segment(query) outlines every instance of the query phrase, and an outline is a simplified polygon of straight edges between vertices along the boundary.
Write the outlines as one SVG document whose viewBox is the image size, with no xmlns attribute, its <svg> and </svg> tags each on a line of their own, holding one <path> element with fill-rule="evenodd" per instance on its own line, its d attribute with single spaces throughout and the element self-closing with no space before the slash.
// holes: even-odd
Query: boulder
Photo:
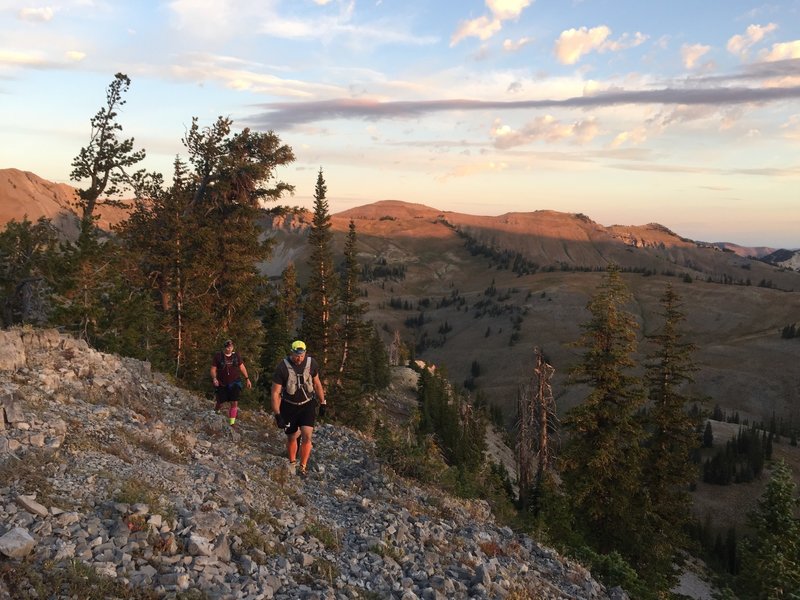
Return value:
<svg viewBox="0 0 800 600">
<path fill-rule="evenodd" d="M 0 553 L 12 559 L 21 559 L 28 555 L 36 545 L 34 538 L 23 528 L 19 527 L 15 527 L 0 538 Z"/>
</svg>

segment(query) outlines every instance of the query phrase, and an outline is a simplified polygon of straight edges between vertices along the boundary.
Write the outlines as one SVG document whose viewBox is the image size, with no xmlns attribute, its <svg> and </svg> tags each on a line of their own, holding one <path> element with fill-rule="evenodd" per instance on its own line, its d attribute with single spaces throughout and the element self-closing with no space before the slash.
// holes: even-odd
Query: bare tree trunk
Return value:
<svg viewBox="0 0 800 600">
<path fill-rule="evenodd" d="M 550 441 L 550 432 L 555 430 L 557 423 L 556 409 L 550 382 L 555 369 L 545 361 L 540 348 L 534 348 L 535 362 L 534 372 L 530 383 L 520 386 L 518 394 L 518 420 L 517 425 L 518 433 L 517 446 L 519 498 L 523 509 L 529 508 L 532 500 L 531 495 L 538 492 L 544 478 L 552 465 L 552 455 Z M 538 457 L 534 474 L 533 463 L 534 457 Z"/>
</svg>

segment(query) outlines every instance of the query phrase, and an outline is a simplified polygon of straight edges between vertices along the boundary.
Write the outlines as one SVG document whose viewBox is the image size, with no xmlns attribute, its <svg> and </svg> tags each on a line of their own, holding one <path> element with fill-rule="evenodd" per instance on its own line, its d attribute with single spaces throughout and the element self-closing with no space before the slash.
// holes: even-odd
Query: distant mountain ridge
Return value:
<svg viewBox="0 0 800 600">
<path fill-rule="evenodd" d="M 800 271 L 800 250 L 793 250 L 779 249 L 761 258 L 765 262 L 781 267 Z"/>
<path fill-rule="evenodd" d="M 527 260 L 526 270 L 603 270 L 610 262 L 635 272 L 685 275 L 689 277 L 745 285 L 769 284 L 787 290 L 799 289 L 797 278 L 774 270 L 774 264 L 754 259 L 759 250 L 735 252 L 717 245 L 685 238 L 658 223 L 637 226 L 615 225 L 604 227 L 582 213 L 566 213 L 549 210 L 507 213 L 499 216 L 482 216 L 440 210 L 424 205 L 392 200 L 377 202 L 333 214 L 332 220 L 334 231 L 346 232 L 349 221 L 354 219 L 361 239 L 413 239 L 434 241 L 454 236 L 459 237 L 475 252 L 506 254 L 510 260 Z M 381 246 L 376 240 L 372 246 Z M 286 239 L 277 234 L 276 239 Z"/>
<path fill-rule="evenodd" d="M 68 185 L 50 182 L 32 173 L 13 168 L 0 169 L 0 228 L 12 220 L 20 222 L 25 218 L 32 222 L 44 217 L 49 218 L 66 239 L 76 239 L 78 232 L 78 219 L 76 211 L 77 194 L 75 188 Z M 123 220 L 127 215 L 127 210 L 111 207 L 98 207 L 98 225 L 101 229 L 109 230 L 111 226 Z"/>
<path fill-rule="evenodd" d="M 719 248 L 724 251 L 728 251 L 744 257 L 755 257 L 760 259 L 776 251 L 776 249 L 772 247 L 758 246 L 760 247 L 745 247 L 729 242 L 714 242 L 709 245 Z"/>
<path fill-rule="evenodd" d="M 441 217 L 444 221 L 479 235 L 483 225 L 490 223 L 501 232 L 507 232 L 513 236 L 521 233 L 570 241 L 604 238 L 604 233 L 633 247 L 679 246 L 688 247 L 695 243 L 679 236 L 660 224 L 601 226 L 584 215 L 547 210 L 528 212 L 514 212 L 492 217 L 444 211 L 421 204 L 397 200 L 383 200 L 335 213 L 334 217 L 361 220 L 415 219 L 418 225 L 421 220 Z M 76 192 L 70 185 L 50 182 L 30 172 L 14 168 L 0 169 L 0 228 L 12 220 L 20 221 L 26 217 L 32 222 L 43 216 L 51 219 L 66 238 L 73 239 L 77 234 L 77 221 L 75 212 Z M 696 244 L 733 250 L 738 256 L 762 258 L 775 252 L 775 248 L 757 247 L 749 248 L 726 242 L 707 244 L 700 242 Z M 127 213 L 123 208 L 100 207 L 98 225 L 105 230 L 124 219 Z M 397 235 L 419 235 L 416 227 L 409 231 L 386 226 L 386 229 Z M 302 227 L 303 220 L 282 219 L 281 224 L 293 222 Z"/>
</svg>

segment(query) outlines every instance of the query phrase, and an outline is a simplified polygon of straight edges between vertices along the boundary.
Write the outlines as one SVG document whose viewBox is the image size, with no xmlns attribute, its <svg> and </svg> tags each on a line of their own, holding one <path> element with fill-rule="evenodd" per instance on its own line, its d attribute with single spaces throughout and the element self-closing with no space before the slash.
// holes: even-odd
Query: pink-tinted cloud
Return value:
<svg viewBox="0 0 800 600">
<path fill-rule="evenodd" d="M 501 30 L 503 21 L 517 19 L 523 10 L 531 4 L 532 0 L 486 0 L 486 5 L 491 13 L 491 17 L 485 15 L 471 20 L 462 21 L 451 38 L 450 47 L 456 46 L 461 40 L 470 37 L 476 37 L 482 41 L 486 41 Z"/>
<path fill-rule="evenodd" d="M 561 64 L 575 64 L 585 55 L 594 51 L 605 52 L 614 52 L 641 45 L 649 37 L 639 32 L 632 34 L 625 33 L 616 40 L 610 39 L 611 29 L 605 25 L 590 28 L 570 29 L 562 32 L 554 44 L 554 53 Z"/>
<path fill-rule="evenodd" d="M 768 34 L 777 29 L 776 23 L 770 23 L 765 26 L 754 24 L 748 26 L 744 34 L 738 34 L 731 37 L 726 46 L 728 51 L 741 57 L 746 57 L 750 48 L 754 45 L 759 42 Z"/>
<path fill-rule="evenodd" d="M 800 40 L 793 41 L 773 44 L 770 50 L 762 55 L 761 59 L 768 61 L 775 61 L 789 59 L 800 59 Z"/>
<path fill-rule="evenodd" d="M 699 44 L 693 44 L 691 45 L 684 45 L 681 49 L 681 55 L 684 66 L 688 69 L 693 69 L 697 64 L 701 57 L 702 57 L 710 50 L 710 46 Z"/>
</svg>

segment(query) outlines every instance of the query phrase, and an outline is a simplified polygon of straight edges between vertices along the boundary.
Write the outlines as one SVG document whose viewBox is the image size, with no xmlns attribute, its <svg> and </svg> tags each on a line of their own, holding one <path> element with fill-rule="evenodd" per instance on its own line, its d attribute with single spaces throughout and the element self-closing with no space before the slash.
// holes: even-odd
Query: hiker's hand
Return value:
<svg viewBox="0 0 800 600">
<path fill-rule="evenodd" d="M 280 413 L 276 413 L 274 416 L 277 428 L 283 429 L 287 428 L 288 425 Z"/>
<path fill-rule="evenodd" d="M 250 378 L 246 376 L 245 380 L 247 388 L 250 389 L 252 388 L 252 384 Z"/>
<path fill-rule="evenodd" d="M 319 407 L 319 417 L 324 417 L 326 413 L 327 405 L 325 404 L 320 404 Z"/>
</svg>

